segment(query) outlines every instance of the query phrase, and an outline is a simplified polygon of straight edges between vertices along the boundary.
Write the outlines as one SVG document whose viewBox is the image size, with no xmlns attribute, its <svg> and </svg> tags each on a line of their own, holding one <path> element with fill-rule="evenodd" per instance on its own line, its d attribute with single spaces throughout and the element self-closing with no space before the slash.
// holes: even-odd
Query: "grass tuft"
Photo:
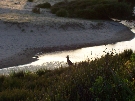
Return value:
<svg viewBox="0 0 135 101">
<path fill-rule="evenodd" d="M 25 77 L 25 72 L 23 71 L 21 71 L 16 73 L 14 72 L 10 75 L 13 77 L 15 77 L 20 78 Z"/>
<path fill-rule="evenodd" d="M 36 71 L 36 74 L 39 76 L 41 76 L 46 74 L 50 72 L 52 70 L 40 69 Z"/>
</svg>

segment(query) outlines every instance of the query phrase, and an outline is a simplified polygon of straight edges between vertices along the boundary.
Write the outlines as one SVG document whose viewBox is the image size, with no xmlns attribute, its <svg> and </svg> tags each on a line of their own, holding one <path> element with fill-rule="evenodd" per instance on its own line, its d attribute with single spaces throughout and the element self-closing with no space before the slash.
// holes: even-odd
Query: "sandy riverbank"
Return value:
<svg viewBox="0 0 135 101">
<path fill-rule="evenodd" d="M 128 28 L 121 24 L 117 22 L 111 21 L 93 21 L 78 19 L 64 18 L 56 17 L 55 15 L 51 14 L 49 10 L 48 9 L 42 10 L 41 14 L 35 14 L 31 12 L 31 10 L 33 6 L 37 2 L 31 3 L 27 3 L 21 2 L 17 4 L 16 5 L 16 0 L 9 0 L 5 1 L 3 0 L 3 6 L 1 6 L 0 11 L 0 44 L 0 68 L 4 68 L 13 66 L 18 65 L 29 63 L 36 60 L 32 58 L 35 54 L 42 51 L 45 52 L 74 49 L 82 47 L 100 45 L 118 42 L 133 39 L 134 35 Z"/>
<path fill-rule="evenodd" d="M 45 53 L 48 52 L 66 50 L 75 49 L 83 47 L 87 47 L 92 46 L 102 45 L 119 42 L 120 41 L 124 41 L 132 39 L 134 36 L 134 34 L 126 27 L 122 25 L 115 22 L 105 22 L 103 23 L 108 25 L 104 25 L 104 27 L 99 29 L 80 29 L 74 31 L 73 29 L 67 30 L 66 31 L 60 28 L 52 32 L 47 33 L 41 33 L 42 30 L 38 31 L 41 35 L 34 33 L 34 31 L 31 35 L 30 32 L 12 33 L 10 36 L 10 32 L 16 32 L 19 30 L 14 30 L 17 29 L 16 24 L 12 25 L 11 29 L 12 30 L 7 33 L 6 32 L 8 31 L 6 30 L 2 32 L 5 33 L 3 36 L 3 38 L 1 36 L 1 42 L 0 44 L 2 48 L 0 50 L 2 51 L 0 51 L 3 57 L 3 59 L 1 56 L 0 68 L 4 68 L 14 66 L 26 64 L 36 60 L 36 58 L 32 58 L 36 53 L 41 52 Z M 39 25 L 38 25 L 33 29 L 38 29 Z M 51 31 L 55 29 L 51 28 Z M 110 26 L 107 29 L 106 27 Z M 15 29 L 12 29 L 13 26 Z M 114 27 L 116 27 L 116 31 L 115 29 Z M 31 26 L 30 24 L 29 28 Z"/>
</svg>

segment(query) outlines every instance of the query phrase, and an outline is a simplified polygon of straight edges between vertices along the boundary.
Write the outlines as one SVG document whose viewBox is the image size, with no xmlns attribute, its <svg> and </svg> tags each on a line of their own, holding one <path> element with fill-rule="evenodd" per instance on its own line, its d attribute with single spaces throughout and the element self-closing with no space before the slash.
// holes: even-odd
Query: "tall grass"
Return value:
<svg viewBox="0 0 135 101">
<path fill-rule="evenodd" d="M 120 54 L 115 55 L 107 53 L 104 57 L 91 61 L 88 60 L 75 65 L 70 67 L 62 68 L 63 67 L 53 70 L 38 70 L 37 72 L 33 73 L 23 73 L 25 72 L 13 73 L 12 75 L 8 76 L 0 76 L 0 101 L 134 101 L 135 99 L 135 52 L 134 54 L 132 50 L 126 50 L 126 51 Z"/>
</svg>

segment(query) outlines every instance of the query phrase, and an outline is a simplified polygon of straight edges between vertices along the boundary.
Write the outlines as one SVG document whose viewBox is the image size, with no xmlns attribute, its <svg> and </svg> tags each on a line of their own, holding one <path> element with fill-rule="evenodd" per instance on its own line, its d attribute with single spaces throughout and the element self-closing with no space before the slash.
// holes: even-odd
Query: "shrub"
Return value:
<svg viewBox="0 0 135 101">
<path fill-rule="evenodd" d="M 51 4 L 47 2 L 45 3 L 36 5 L 36 7 L 41 8 L 50 8 L 51 6 Z"/>
<path fill-rule="evenodd" d="M 35 0 L 28 0 L 28 2 L 33 2 Z"/>
<path fill-rule="evenodd" d="M 68 11 L 64 9 L 61 9 L 57 11 L 56 14 L 57 16 L 62 17 L 68 17 Z"/>
<path fill-rule="evenodd" d="M 68 2 L 70 3 L 66 4 L 63 2 L 58 3 L 53 5 L 51 8 L 51 12 L 57 14 L 55 13 L 59 11 L 57 10 L 65 9 L 68 14 L 69 17 L 76 17 L 88 19 L 107 19 L 107 20 L 112 18 L 123 19 L 127 19 L 131 17 L 132 15 L 132 6 L 130 4 L 123 2 L 119 2 L 114 0 L 108 1 L 110 0 L 75 0 L 77 1 Z"/>
<path fill-rule="evenodd" d="M 32 10 L 33 14 L 34 13 L 40 14 L 40 8 L 34 7 Z"/>
<path fill-rule="evenodd" d="M 54 14 L 56 14 L 57 11 L 61 9 L 66 9 L 67 5 L 66 6 L 65 2 L 60 2 L 56 4 L 54 4 L 51 8 L 51 12 Z"/>
<path fill-rule="evenodd" d="M 51 13 L 56 14 L 56 12 L 60 9 L 57 7 L 52 7 L 51 9 Z"/>
<path fill-rule="evenodd" d="M 79 9 L 81 10 L 77 10 L 76 12 L 76 16 L 80 18 L 91 19 L 95 19 L 96 15 L 96 12 L 95 11 L 91 9 L 87 9 L 83 10 Z"/>
</svg>

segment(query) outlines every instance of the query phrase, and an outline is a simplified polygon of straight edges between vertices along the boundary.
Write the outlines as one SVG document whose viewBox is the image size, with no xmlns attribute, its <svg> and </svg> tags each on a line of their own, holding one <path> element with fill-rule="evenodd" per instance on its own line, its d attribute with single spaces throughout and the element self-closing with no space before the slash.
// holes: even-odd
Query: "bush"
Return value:
<svg viewBox="0 0 135 101">
<path fill-rule="evenodd" d="M 51 13 L 56 14 L 56 12 L 60 9 L 57 7 L 52 7 L 51 9 Z"/>
<path fill-rule="evenodd" d="M 56 14 L 57 16 L 62 17 L 68 17 L 68 11 L 64 9 L 61 9 L 57 11 Z"/>
<path fill-rule="evenodd" d="M 33 14 L 34 13 L 40 14 L 40 8 L 34 7 L 32 10 Z"/>
<path fill-rule="evenodd" d="M 28 0 L 28 2 L 33 2 L 35 0 Z"/>
<path fill-rule="evenodd" d="M 36 7 L 41 8 L 50 8 L 51 6 L 51 4 L 47 2 L 45 3 L 36 5 Z"/>
<path fill-rule="evenodd" d="M 56 14 L 57 11 L 61 9 L 66 9 L 67 5 L 66 6 L 65 2 L 60 2 L 56 4 L 54 4 L 51 8 L 51 12 L 54 14 Z"/>
<path fill-rule="evenodd" d="M 76 16 L 80 18 L 91 19 L 95 19 L 96 15 L 96 12 L 94 10 L 90 9 L 85 9 L 87 10 L 77 10 L 76 12 Z"/>
<path fill-rule="evenodd" d="M 108 11 L 108 15 L 112 17 L 119 18 L 125 18 L 129 16 L 130 15 L 132 15 L 132 10 L 130 9 L 132 9 L 128 4 L 124 3 L 118 3 L 114 5 L 110 5 L 108 9 L 110 9 L 110 11 Z"/>
<path fill-rule="evenodd" d="M 119 2 L 115 0 L 110 0 L 112 1 L 108 0 L 75 0 L 77 1 L 72 1 L 67 4 L 66 4 L 63 2 L 58 3 L 53 5 L 51 8 L 51 12 L 57 14 L 55 13 L 59 11 L 57 10 L 65 9 L 68 14 L 69 17 L 76 17 L 88 19 L 107 19 L 107 20 L 112 18 L 123 19 L 127 19 L 131 17 L 132 15 L 132 6 L 130 4 L 123 2 Z"/>
</svg>

